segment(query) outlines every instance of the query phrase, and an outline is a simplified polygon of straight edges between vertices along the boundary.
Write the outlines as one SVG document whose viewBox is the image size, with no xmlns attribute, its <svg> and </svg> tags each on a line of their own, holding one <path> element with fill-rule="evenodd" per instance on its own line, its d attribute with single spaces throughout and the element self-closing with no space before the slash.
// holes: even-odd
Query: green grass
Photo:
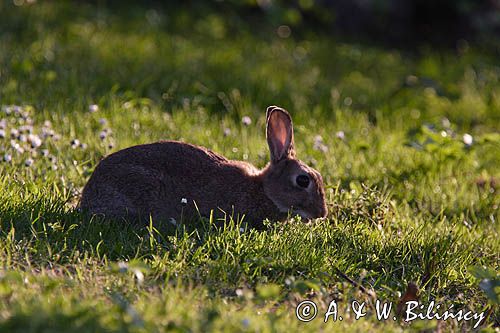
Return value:
<svg viewBox="0 0 500 333">
<path fill-rule="evenodd" d="M 489 314 L 482 328 L 498 326 L 500 318 L 493 288 L 485 287 L 484 278 L 497 283 L 500 263 L 499 221 L 500 133 L 500 55 L 473 45 L 466 49 L 439 51 L 424 47 L 417 53 L 364 45 L 305 32 L 281 40 L 267 23 L 249 24 L 232 16 L 223 16 L 209 9 L 152 11 L 141 7 L 126 9 L 41 1 L 21 8 L 0 1 L 0 120 L 4 118 L 5 138 L 0 138 L 0 156 L 10 155 L 12 160 L 0 162 L 0 332 L 51 332 L 260 331 L 264 332 L 353 331 L 451 330 L 470 329 L 471 323 L 420 321 L 410 325 L 397 321 L 376 321 L 373 292 L 379 300 L 397 302 L 411 280 L 419 286 L 421 302 L 435 301 Z M 328 220 L 306 224 L 293 217 L 286 223 L 269 223 L 267 230 L 240 232 L 239 222 L 201 221 L 193 225 L 178 226 L 153 224 L 144 228 L 117 221 L 101 221 L 73 210 L 82 188 L 101 156 L 131 145 L 165 139 L 183 140 L 208 147 L 234 159 L 245 159 L 261 167 L 269 160 L 264 131 L 264 109 L 273 103 L 288 108 L 294 119 L 298 157 L 321 171 L 327 188 Z M 342 310 L 343 321 L 325 323 L 320 319 L 334 298 L 343 310 L 352 300 L 367 301 L 368 316 L 359 320 Z M 295 305 L 306 298 L 317 302 L 320 313 L 311 323 L 300 323 L 295 316 Z M 54 133 L 42 139 L 42 146 L 31 149 L 27 134 L 11 139 L 11 131 L 32 124 L 34 134 Z M 362 293 L 338 274 L 339 270 L 372 292 Z M 464 143 L 464 133 L 473 136 L 472 146 Z M 248 115 L 253 122 L 245 127 L 240 119 Z M 88 112 L 91 104 L 99 105 L 98 112 Z"/>
</svg>

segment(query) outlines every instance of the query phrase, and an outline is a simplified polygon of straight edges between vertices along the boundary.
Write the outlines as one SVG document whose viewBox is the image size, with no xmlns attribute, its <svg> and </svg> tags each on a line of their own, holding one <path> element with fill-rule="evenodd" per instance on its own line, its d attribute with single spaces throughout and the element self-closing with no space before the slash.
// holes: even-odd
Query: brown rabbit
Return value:
<svg viewBox="0 0 500 333">
<path fill-rule="evenodd" d="M 175 141 L 161 141 L 156 143 L 134 146 L 109 155 L 100 162 L 83 190 L 80 207 L 90 213 L 116 217 L 148 218 L 168 220 L 182 217 L 193 218 L 200 214 L 206 217 L 210 216 L 212 209 L 215 216 L 238 214 L 255 227 L 262 226 L 263 219 L 285 220 L 289 213 L 299 215 L 305 219 L 323 217 L 327 214 L 322 177 L 318 172 L 295 158 L 294 142 L 292 121 L 288 112 L 276 106 L 269 106 L 266 111 L 267 120 L 266 133 L 271 159 L 270 163 L 261 170 L 246 162 L 228 160 L 224 157 L 203 147 Z"/>
</svg>

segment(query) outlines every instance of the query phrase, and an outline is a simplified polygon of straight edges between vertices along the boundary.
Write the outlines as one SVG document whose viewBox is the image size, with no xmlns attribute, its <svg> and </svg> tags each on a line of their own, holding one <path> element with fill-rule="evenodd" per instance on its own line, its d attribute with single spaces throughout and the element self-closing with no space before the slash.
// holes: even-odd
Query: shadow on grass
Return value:
<svg viewBox="0 0 500 333">
<path fill-rule="evenodd" d="M 4 207 L 1 212 L 0 248 L 2 260 L 10 260 L 9 266 L 50 267 L 54 265 L 70 266 L 83 260 L 95 264 L 108 264 L 113 261 L 139 259 L 151 266 L 155 278 L 168 281 L 180 278 L 191 283 L 204 283 L 212 290 L 244 284 L 253 285 L 265 281 L 283 284 L 291 275 L 303 279 L 319 279 L 324 286 L 344 281 L 334 273 L 336 267 L 356 280 L 365 277 L 365 284 L 376 289 L 385 285 L 399 291 L 411 280 L 434 293 L 458 292 L 468 282 L 457 276 L 457 272 L 465 271 L 469 265 L 492 259 L 473 256 L 475 237 L 458 232 L 449 222 L 441 223 L 434 221 L 424 222 L 420 225 L 393 224 L 387 220 L 380 231 L 368 217 L 369 210 L 363 214 L 331 215 L 330 219 L 308 224 L 294 219 L 284 223 L 272 223 L 264 232 L 252 229 L 241 232 L 241 223 L 232 222 L 219 227 L 204 221 L 176 226 L 166 223 L 141 226 L 123 222 L 88 217 L 75 211 L 66 211 L 63 203 L 50 203 L 43 199 L 12 207 Z M 355 202 L 349 211 L 355 208 Z"/>
<path fill-rule="evenodd" d="M 131 258 L 150 259 L 155 254 L 168 252 L 176 250 L 176 241 L 189 238 L 197 239 L 196 245 L 201 245 L 209 235 L 218 235 L 229 229 L 240 232 L 241 228 L 246 228 L 242 221 L 234 221 L 230 216 L 230 223 L 225 224 L 221 221 L 215 221 L 211 222 L 206 219 L 196 219 L 180 223 L 164 221 L 150 221 L 150 223 L 105 218 L 101 216 L 95 216 L 73 209 L 68 210 L 64 202 L 42 198 L 29 200 L 19 204 L 4 204 L 0 211 L 0 236 L 4 249 L 22 244 L 27 252 L 29 247 L 30 259 L 53 262 L 54 258 L 61 264 L 72 261 L 72 256 L 85 254 L 99 260 L 105 259 L 113 261 L 133 259 Z"/>
<path fill-rule="evenodd" d="M 144 255 L 151 250 L 146 243 L 147 238 L 152 235 L 152 230 L 145 226 L 125 221 L 113 220 L 90 216 L 74 210 L 67 210 L 63 202 L 50 202 L 44 199 L 40 199 L 12 206 L 4 207 L 0 214 L 0 233 L 4 239 L 5 246 L 12 246 L 16 243 L 30 244 L 30 252 L 41 260 L 52 260 L 53 254 L 57 254 L 62 258 L 66 257 L 69 261 L 72 253 L 85 253 L 98 259 L 105 257 L 110 260 L 116 260 L 134 257 L 138 255 Z M 168 235 L 175 235 L 175 228 L 167 225 L 160 225 L 161 234 Z M 159 244 L 157 239 L 155 244 Z"/>
<path fill-rule="evenodd" d="M 20 311 L 0 322 L 0 331 L 5 332 L 57 332 L 104 332 L 109 330 L 109 325 L 101 324 L 99 315 L 92 306 L 80 306 L 75 312 L 65 311 L 62 309 L 53 309 L 50 312 L 44 309 L 28 308 L 32 313 L 23 313 Z"/>
</svg>

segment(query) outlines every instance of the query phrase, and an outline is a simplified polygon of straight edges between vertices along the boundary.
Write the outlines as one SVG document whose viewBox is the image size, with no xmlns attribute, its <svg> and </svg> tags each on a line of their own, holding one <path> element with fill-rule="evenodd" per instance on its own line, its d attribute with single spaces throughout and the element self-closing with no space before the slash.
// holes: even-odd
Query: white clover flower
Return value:
<svg viewBox="0 0 500 333">
<path fill-rule="evenodd" d="M 442 126 L 449 129 L 451 125 L 450 120 L 448 118 L 444 117 L 441 120 L 441 122 Z"/>
<path fill-rule="evenodd" d="M 317 142 L 322 143 L 323 141 L 323 139 L 321 135 L 317 135 L 314 137 L 314 141 L 315 143 Z"/>
<path fill-rule="evenodd" d="M 43 127 L 42 130 L 42 136 L 43 138 L 52 137 L 54 136 L 54 131 L 51 129 L 47 127 Z"/>
<path fill-rule="evenodd" d="M 22 113 L 23 110 L 21 106 L 13 105 L 12 107 L 12 111 L 14 112 L 16 116 Z"/>
<path fill-rule="evenodd" d="M 467 133 L 463 135 L 463 141 L 465 145 L 470 146 L 471 146 L 473 142 L 473 138 L 469 133 L 468 135 Z"/>
<path fill-rule="evenodd" d="M 31 145 L 32 148 L 37 148 L 41 146 L 42 145 L 42 141 L 38 135 L 35 135 L 31 134 L 29 135 L 28 136 L 28 141 Z"/>
<path fill-rule="evenodd" d="M 181 200 L 181 204 L 184 205 L 188 204 L 187 203 L 187 199 L 186 198 L 182 198 Z"/>
<path fill-rule="evenodd" d="M 24 153 L 24 149 L 14 140 L 11 140 L 11 147 L 13 148 L 20 154 Z"/>
<path fill-rule="evenodd" d="M 344 131 L 340 131 L 336 132 L 336 137 L 342 140 L 346 139 L 345 138 L 345 134 Z"/>
<path fill-rule="evenodd" d="M 316 150 L 326 153 L 328 150 L 328 146 L 324 144 L 323 139 L 320 135 L 316 135 L 314 138 L 314 140 L 313 149 Z"/>
<path fill-rule="evenodd" d="M 23 133 L 27 133 L 29 134 L 33 133 L 33 126 L 31 125 L 24 125 L 20 127 L 19 128 L 19 132 Z"/>
<path fill-rule="evenodd" d="M 12 128 L 10 131 L 11 138 L 15 138 L 19 137 L 19 132 L 16 128 Z"/>
<path fill-rule="evenodd" d="M 134 272 L 134 274 L 136 278 L 138 283 L 141 284 L 144 282 L 144 275 L 139 269 L 135 269 Z"/>
<path fill-rule="evenodd" d="M 249 116 L 245 116 L 242 118 L 242 122 L 245 126 L 249 126 L 252 122 L 251 118 Z"/>
<path fill-rule="evenodd" d="M 74 150 L 76 148 L 80 145 L 80 141 L 78 139 L 75 139 L 71 140 L 71 146 Z"/>
<path fill-rule="evenodd" d="M 313 149 L 316 150 L 320 151 L 325 153 L 328 152 L 328 147 L 325 145 L 321 143 L 320 143 L 313 145 Z"/>
<path fill-rule="evenodd" d="M 6 153 L 5 155 L 4 153 L 3 160 L 5 162 L 11 162 L 12 158 L 12 156 L 11 155 Z"/>
<path fill-rule="evenodd" d="M 4 129 L 0 129 L 0 138 L 3 138 L 1 139 L 5 138 L 6 134 Z"/>
<path fill-rule="evenodd" d="M 128 264 L 125 262 L 122 261 L 118 263 L 118 270 L 120 273 L 124 273 L 128 271 Z"/>
<path fill-rule="evenodd" d="M 34 162 L 33 159 L 29 158 L 25 160 L 25 165 L 26 167 L 30 167 L 32 166 Z"/>
<path fill-rule="evenodd" d="M 89 111 L 90 113 L 94 113 L 98 111 L 99 111 L 99 109 L 98 105 L 94 104 L 90 104 L 92 105 L 89 105 Z"/>
</svg>

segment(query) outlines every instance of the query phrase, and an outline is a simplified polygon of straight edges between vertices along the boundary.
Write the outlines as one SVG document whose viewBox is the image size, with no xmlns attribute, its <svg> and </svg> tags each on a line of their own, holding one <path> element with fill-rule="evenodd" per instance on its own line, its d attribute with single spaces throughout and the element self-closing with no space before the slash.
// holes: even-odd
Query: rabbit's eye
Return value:
<svg viewBox="0 0 500 333">
<path fill-rule="evenodd" d="M 299 175 L 296 177 L 296 181 L 297 185 L 303 188 L 307 188 L 309 186 L 310 180 L 308 176 L 306 175 Z"/>
</svg>

